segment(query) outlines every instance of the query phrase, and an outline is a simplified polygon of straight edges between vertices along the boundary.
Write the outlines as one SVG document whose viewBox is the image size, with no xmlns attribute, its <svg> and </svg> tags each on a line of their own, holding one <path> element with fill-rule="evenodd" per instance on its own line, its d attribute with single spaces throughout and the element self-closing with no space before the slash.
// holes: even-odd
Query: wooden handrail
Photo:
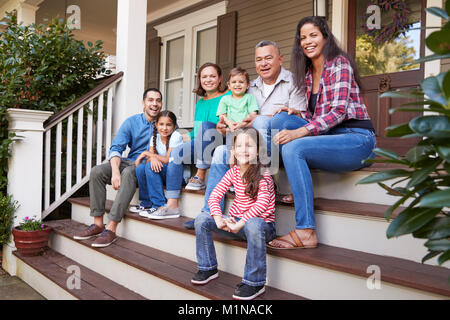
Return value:
<svg viewBox="0 0 450 320">
<path fill-rule="evenodd" d="M 114 75 L 107 77 L 103 82 L 93 89 L 77 100 L 75 101 L 63 110 L 52 116 L 44 122 L 44 130 L 46 130 L 54 125 L 64 118 L 69 115 L 79 107 L 87 103 L 91 99 L 107 88 L 109 86 L 123 77 L 124 73 L 122 71 Z"/>
</svg>

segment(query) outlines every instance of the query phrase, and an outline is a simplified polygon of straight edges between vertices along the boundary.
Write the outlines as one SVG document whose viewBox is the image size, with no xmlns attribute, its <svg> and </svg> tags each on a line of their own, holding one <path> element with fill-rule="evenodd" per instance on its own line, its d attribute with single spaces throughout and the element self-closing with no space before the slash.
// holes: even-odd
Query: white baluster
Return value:
<svg viewBox="0 0 450 320">
<path fill-rule="evenodd" d="M 113 87 L 108 90 L 107 105 L 107 109 L 106 130 L 106 139 L 105 143 L 106 147 L 106 156 L 108 155 L 111 144 L 112 124 L 112 109 L 113 101 L 114 89 Z"/>
<path fill-rule="evenodd" d="M 67 129 L 66 152 L 66 192 L 70 191 L 70 190 L 72 186 L 72 151 L 73 137 L 72 139 L 73 133 L 73 114 L 68 117 Z"/>
<path fill-rule="evenodd" d="M 98 100 L 98 106 L 97 133 L 97 146 L 96 163 L 97 165 L 101 164 L 102 160 L 102 151 L 103 131 L 103 114 L 104 96 L 104 92 L 102 92 L 99 97 Z"/>
<path fill-rule="evenodd" d="M 83 145 L 83 134 L 84 118 L 83 113 L 84 115 L 84 109 L 80 108 L 78 112 L 78 117 L 77 138 L 77 150 L 76 171 L 77 169 L 76 177 L 76 181 L 78 184 L 81 180 L 82 178 L 82 169 L 83 165 L 82 161 Z"/>
<path fill-rule="evenodd" d="M 45 134 L 45 159 L 44 188 L 44 208 L 47 209 L 50 205 L 50 167 L 51 145 L 51 129 L 49 129 Z"/>
<path fill-rule="evenodd" d="M 92 142 L 93 138 L 92 134 L 93 130 L 93 102 L 92 100 L 89 104 L 88 121 L 87 126 L 87 130 L 86 159 L 86 175 L 89 175 L 91 170 L 92 164 Z"/>
<path fill-rule="evenodd" d="M 61 156 L 62 134 L 62 124 L 61 122 L 57 124 L 56 135 L 56 146 L 55 159 L 56 157 L 55 166 L 55 200 L 59 199 L 61 195 Z"/>
</svg>

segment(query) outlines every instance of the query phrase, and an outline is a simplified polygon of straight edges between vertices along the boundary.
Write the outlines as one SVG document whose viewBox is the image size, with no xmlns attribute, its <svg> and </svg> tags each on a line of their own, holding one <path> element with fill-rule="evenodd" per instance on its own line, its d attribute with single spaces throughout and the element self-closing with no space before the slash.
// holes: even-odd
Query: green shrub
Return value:
<svg viewBox="0 0 450 320">
<path fill-rule="evenodd" d="M 12 200 L 12 196 L 5 196 L 0 192 L 0 246 L 8 243 L 10 238 L 11 230 L 13 223 L 14 213 L 17 208 L 17 202 Z"/>
<path fill-rule="evenodd" d="M 9 147 L 14 135 L 10 135 L 7 130 L 6 108 L 19 108 L 58 112 L 92 89 L 95 85 L 95 80 L 98 75 L 111 73 L 104 66 L 105 54 L 102 50 L 103 43 L 99 40 L 95 44 L 88 42 L 86 47 L 82 41 L 74 39 L 74 35 L 65 21 L 55 19 L 46 24 L 34 24 L 27 26 L 17 23 L 17 18 L 9 13 L 6 18 L 8 22 L 0 22 L 1 24 L 6 25 L 6 31 L 0 33 L 0 191 L 6 194 Z"/>
</svg>

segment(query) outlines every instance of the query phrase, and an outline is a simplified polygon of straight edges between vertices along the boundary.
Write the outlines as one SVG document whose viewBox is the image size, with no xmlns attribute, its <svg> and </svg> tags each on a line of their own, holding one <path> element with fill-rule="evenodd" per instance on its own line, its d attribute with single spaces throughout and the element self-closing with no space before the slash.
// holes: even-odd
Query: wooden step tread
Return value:
<svg viewBox="0 0 450 320">
<path fill-rule="evenodd" d="M 29 257 L 24 256 L 16 251 L 13 254 L 18 258 L 43 275 L 47 278 L 52 281 L 75 297 L 81 300 L 146 300 L 144 297 L 120 285 L 97 273 L 83 266 L 63 255 L 51 249 L 47 249 L 42 256 Z M 78 266 L 80 273 L 80 288 L 70 289 L 67 284 L 69 277 L 75 275 L 69 268 L 69 266 Z M 71 285 L 74 282 L 70 281 Z"/>
<path fill-rule="evenodd" d="M 367 268 L 372 265 L 376 265 L 380 267 L 381 271 L 381 280 L 387 282 L 434 293 L 450 297 L 450 270 L 444 267 L 434 266 L 422 264 L 404 259 L 367 253 L 343 248 L 319 244 L 318 248 L 305 250 L 276 250 L 268 248 L 268 254 L 322 267 L 353 274 L 367 278 L 368 277 Z M 132 219 L 170 229 L 176 231 L 190 234 L 195 236 L 195 231 L 184 228 L 183 223 L 192 219 L 183 217 L 177 219 L 157 220 L 152 220 L 142 217 L 135 213 L 127 212 L 126 217 Z M 246 243 L 241 241 L 231 240 L 220 236 L 214 233 L 214 239 L 230 245 L 246 248 Z M 89 198 L 71 198 L 70 202 L 89 207 Z M 106 211 L 109 211 L 113 202 L 108 200 L 106 204 Z"/>
<path fill-rule="evenodd" d="M 241 278 L 225 272 L 219 271 L 219 278 L 203 286 L 199 286 L 193 285 L 190 281 L 192 277 L 197 271 L 197 264 L 194 262 L 129 240 L 121 238 L 108 247 L 99 249 L 90 246 L 95 239 L 80 241 L 76 241 L 81 244 L 143 271 L 160 278 L 210 299 L 219 300 L 226 300 L 231 299 L 236 285 L 241 281 Z M 78 232 L 85 229 L 88 226 L 71 220 L 57 220 L 46 222 L 58 234 L 73 240 L 73 235 Z M 264 294 L 257 298 L 261 300 L 301 300 L 305 298 L 270 287 L 266 286 L 266 290 Z"/>
</svg>

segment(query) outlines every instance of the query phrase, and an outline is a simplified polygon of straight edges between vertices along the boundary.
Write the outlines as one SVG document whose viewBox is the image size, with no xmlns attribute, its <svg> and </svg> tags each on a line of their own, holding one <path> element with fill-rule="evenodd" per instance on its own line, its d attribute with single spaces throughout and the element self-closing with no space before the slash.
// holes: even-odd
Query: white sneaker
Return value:
<svg viewBox="0 0 450 320">
<path fill-rule="evenodd" d="M 133 205 L 129 207 L 129 211 L 133 213 L 139 213 L 141 211 L 146 210 L 151 208 L 149 207 L 144 207 L 140 205 Z"/>
<path fill-rule="evenodd" d="M 181 213 L 181 211 L 179 208 L 173 209 L 171 209 L 166 206 L 163 206 L 159 208 L 158 209 L 148 216 L 148 218 L 152 219 L 156 219 L 158 220 L 163 219 L 176 218 L 180 217 Z"/>
<path fill-rule="evenodd" d="M 147 218 L 149 218 L 150 215 L 154 213 L 157 209 L 152 207 L 152 208 L 147 209 L 139 211 L 139 216 Z"/>
</svg>

